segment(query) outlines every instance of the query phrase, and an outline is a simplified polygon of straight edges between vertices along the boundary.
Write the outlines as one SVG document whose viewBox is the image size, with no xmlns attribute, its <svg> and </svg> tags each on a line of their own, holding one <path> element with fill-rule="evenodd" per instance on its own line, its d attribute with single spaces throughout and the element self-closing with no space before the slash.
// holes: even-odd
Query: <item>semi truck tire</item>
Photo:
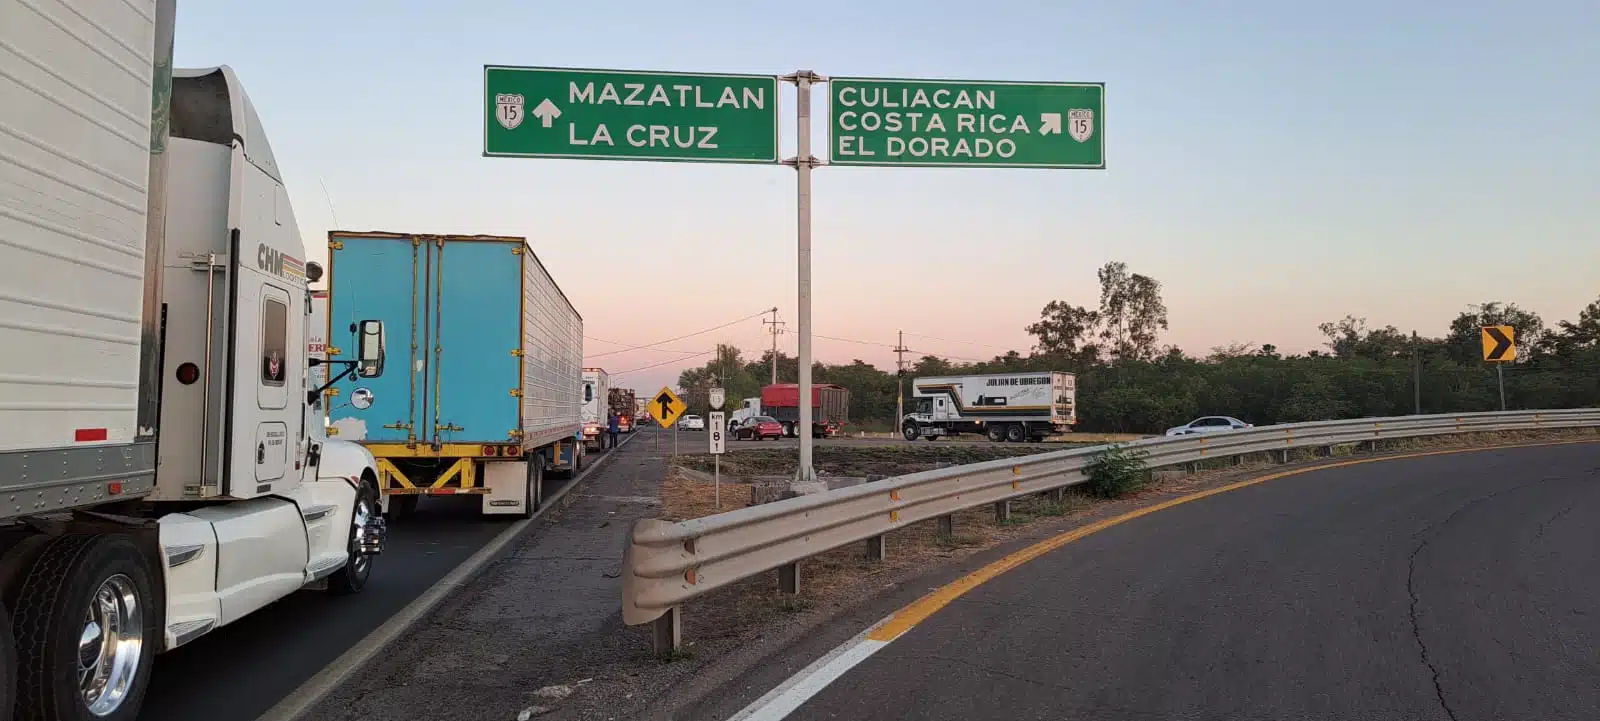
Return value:
<svg viewBox="0 0 1600 721">
<path fill-rule="evenodd" d="M 1027 437 L 1027 432 L 1023 425 L 1019 424 L 1012 424 L 1006 427 L 1005 432 L 1007 441 L 1015 443 L 1020 443 L 1025 441 Z"/>
<path fill-rule="evenodd" d="M 544 477 L 542 456 L 538 454 L 532 454 L 527 457 L 527 478 L 524 510 L 518 517 L 525 519 L 532 519 L 542 504 L 542 482 Z"/>
<path fill-rule="evenodd" d="M 902 430 L 903 436 L 907 441 L 915 441 L 919 437 L 920 433 L 916 424 L 914 423 L 905 423 Z"/>
<path fill-rule="evenodd" d="M 986 437 L 992 442 L 1001 442 L 1005 441 L 1005 437 L 1004 428 L 999 425 L 991 424 L 986 430 Z"/>
<path fill-rule="evenodd" d="M 146 556 L 129 536 L 121 534 L 73 534 L 51 539 L 28 572 L 18 592 L 14 631 L 18 644 L 17 721 L 134 721 L 147 689 L 162 626 L 161 610 L 157 605 L 156 576 Z"/>
<path fill-rule="evenodd" d="M 17 656 L 10 618 L 4 605 L 0 603 L 0 721 L 11 721 L 16 699 Z"/>
<path fill-rule="evenodd" d="M 784 422 L 782 426 L 783 437 L 792 438 L 798 437 L 793 423 Z"/>
<path fill-rule="evenodd" d="M 379 512 L 378 494 L 375 485 L 363 481 L 357 493 L 348 543 L 349 561 L 328 579 L 328 592 L 333 595 L 353 595 L 361 592 L 367 584 L 371 574 L 373 557 L 361 552 L 361 536 L 365 531 L 366 523 Z"/>
</svg>

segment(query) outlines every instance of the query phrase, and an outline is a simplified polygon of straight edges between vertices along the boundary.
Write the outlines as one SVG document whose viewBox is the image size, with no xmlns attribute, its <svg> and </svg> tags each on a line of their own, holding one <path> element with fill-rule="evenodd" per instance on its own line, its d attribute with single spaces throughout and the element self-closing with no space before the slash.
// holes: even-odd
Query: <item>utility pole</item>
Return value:
<svg viewBox="0 0 1600 721">
<path fill-rule="evenodd" d="M 896 375 L 897 391 L 897 412 L 895 418 L 896 433 L 904 416 L 903 405 L 903 378 L 905 365 L 904 354 L 909 350 L 903 346 L 903 331 L 898 331 L 898 340 L 894 351 L 897 355 L 897 371 Z"/>
<path fill-rule="evenodd" d="M 771 356 L 771 383 L 775 385 L 778 381 L 778 352 L 777 343 L 778 335 L 782 333 L 782 326 L 787 324 L 776 320 L 778 309 L 775 307 L 769 311 L 772 315 L 772 319 L 761 321 L 765 324 L 770 326 L 769 331 L 772 337 Z"/>
</svg>

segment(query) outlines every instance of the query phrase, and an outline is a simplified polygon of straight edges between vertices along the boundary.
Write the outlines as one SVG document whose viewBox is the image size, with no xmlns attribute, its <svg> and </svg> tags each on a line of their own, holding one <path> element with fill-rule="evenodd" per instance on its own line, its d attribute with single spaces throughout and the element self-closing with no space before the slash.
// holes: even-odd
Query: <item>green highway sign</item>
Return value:
<svg viewBox="0 0 1600 721">
<path fill-rule="evenodd" d="M 484 156 L 755 163 L 778 163 L 778 79 L 774 76 L 485 66 Z"/>
<path fill-rule="evenodd" d="M 830 165 L 968 167 L 1104 168 L 1104 83 L 1000 82 L 831 77 L 829 81 L 830 105 Z"/>
</svg>

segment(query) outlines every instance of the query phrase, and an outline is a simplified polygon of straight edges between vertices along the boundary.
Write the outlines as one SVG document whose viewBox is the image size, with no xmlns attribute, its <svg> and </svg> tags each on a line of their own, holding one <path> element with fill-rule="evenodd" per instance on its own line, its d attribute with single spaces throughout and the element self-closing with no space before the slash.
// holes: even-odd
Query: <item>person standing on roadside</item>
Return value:
<svg viewBox="0 0 1600 721">
<path fill-rule="evenodd" d="M 609 414 L 608 421 L 608 432 L 610 447 L 614 450 L 617 446 L 619 441 L 620 427 L 620 418 L 614 411 Z"/>
</svg>

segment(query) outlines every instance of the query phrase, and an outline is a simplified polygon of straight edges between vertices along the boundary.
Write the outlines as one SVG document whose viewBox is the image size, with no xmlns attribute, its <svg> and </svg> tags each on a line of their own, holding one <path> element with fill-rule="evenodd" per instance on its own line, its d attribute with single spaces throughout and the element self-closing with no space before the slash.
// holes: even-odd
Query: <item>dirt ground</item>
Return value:
<svg viewBox="0 0 1600 721">
<path fill-rule="evenodd" d="M 1059 444 L 930 444 L 913 445 L 850 446 L 832 445 L 814 447 L 813 466 L 820 477 L 846 477 L 876 479 L 950 466 L 1064 450 L 1076 446 Z M 724 479 L 793 476 L 798 463 L 794 448 L 750 448 L 723 455 L 721 462 L 721 472 Z M 678 466 L 705 473 L 712 473 L 714 461 L 710 454 L 682 454 L 673 462 Z"/>
</svg>

